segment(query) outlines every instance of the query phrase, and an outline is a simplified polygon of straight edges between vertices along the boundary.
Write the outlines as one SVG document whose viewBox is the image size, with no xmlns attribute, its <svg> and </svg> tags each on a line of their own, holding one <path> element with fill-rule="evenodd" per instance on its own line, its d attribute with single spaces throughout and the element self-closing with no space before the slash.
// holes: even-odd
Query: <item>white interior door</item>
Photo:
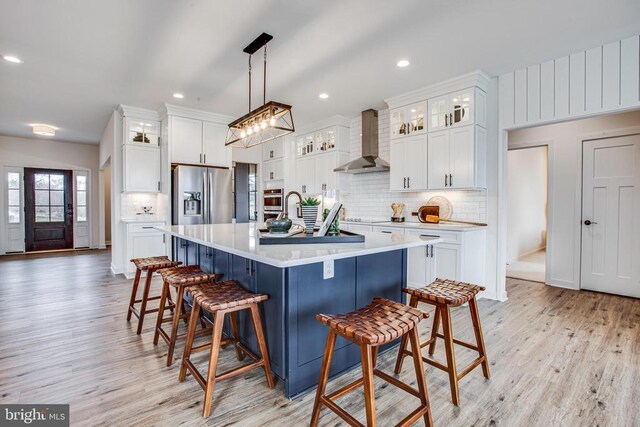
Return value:
<svg viewBox="0 0 640 427">
<path fill-rule="evenodd" d="M 90 204 L 89 201 L 90 193 L 89 176 L 88 171 L 74 171 L 74 245 L 75 248 L 90 247 L 90 237 L 89 220 L 90 216 L 89 208 Z"/>
<path fill-rule="evenodd" d="M 5 252 L 24 252 L 25 248 L 24 215 L 24 191 L 23 168 L 5 167 L 5 179 L 0 181 L 5 183 L 5 190 L 3 195 L 5 199 L 5 203 L 6 239 L 4 243 L 5 248 Z"/>
<path fill-rule="evenodd" d="M 584 142 L 583 161 L 583 191 L 581 288 L 585 289 L 640 298 L 640 135 L 627 136 L 589 141 Z"/>
</svg>

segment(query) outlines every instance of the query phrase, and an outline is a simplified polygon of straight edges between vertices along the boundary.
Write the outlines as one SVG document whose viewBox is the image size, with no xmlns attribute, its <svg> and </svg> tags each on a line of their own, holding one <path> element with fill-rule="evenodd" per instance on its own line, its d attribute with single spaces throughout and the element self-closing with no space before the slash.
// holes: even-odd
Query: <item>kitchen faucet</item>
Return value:
<svg viewBox="0 0 640 427">
<path fill-rule="evenodd" d="M 277 219 L 288 218 L 288 200 L 291 195 L 294 195 L 298 197 L 299 201 L 299 204 L 302 200 L 302 196 L 299 192 L 295 191 L 291 191 L 286 194 L 284 202 L 284 211 L 278 215 Z M 297 218 L 301 218 L 301 214 L 297 214 Z"/>
</svg>

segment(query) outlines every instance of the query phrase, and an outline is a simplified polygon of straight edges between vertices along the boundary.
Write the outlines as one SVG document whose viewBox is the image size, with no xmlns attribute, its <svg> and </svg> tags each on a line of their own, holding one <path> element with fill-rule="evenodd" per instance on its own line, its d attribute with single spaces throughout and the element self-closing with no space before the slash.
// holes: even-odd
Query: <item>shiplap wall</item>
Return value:
<svg viewBox="0 0 640 427">
<path fill-rule="evenodd" d="M 635 36 L 598 47 L 504 74 L 499 77 L 500 128 L 506 129 L 586 116 L 640 106 L 640 36 Z"/>
</svg>

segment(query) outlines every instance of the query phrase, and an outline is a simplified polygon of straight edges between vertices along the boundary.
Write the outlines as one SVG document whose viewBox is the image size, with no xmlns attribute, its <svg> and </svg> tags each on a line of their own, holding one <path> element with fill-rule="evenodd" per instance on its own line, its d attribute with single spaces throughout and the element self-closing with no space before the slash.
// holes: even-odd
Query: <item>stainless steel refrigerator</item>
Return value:
<svg viewBox="0 0 640 427">
<path fill-rule="evenodd" d="M 180 165 L 174 168 L 172 172 L 172 196 L 173 200 L 172 209 L 172 224 L 177 225 L 231 223 L 233 212 L 232 177 L 232 170 Z"/>
</svg>

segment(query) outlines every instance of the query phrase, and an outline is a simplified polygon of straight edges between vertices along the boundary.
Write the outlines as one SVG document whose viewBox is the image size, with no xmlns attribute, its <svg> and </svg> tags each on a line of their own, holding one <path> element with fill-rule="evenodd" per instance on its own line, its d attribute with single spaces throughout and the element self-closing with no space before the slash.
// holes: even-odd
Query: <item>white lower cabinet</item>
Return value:
<svg viewBox="0 0 640 427">
<path fill-rule="evenodd" d="M 168 255 L 168 249 L 167 240 L 164 233 L 154 228 L 165 224 L 165 222 L 137 222 L 135 223 L 128 223 L 126 229 L 126 265 L 125 276 L 129 278 L 133 277 L 136 271 L 134 264 L 129 261 L 134 258 L 140 258 L 156 256 Z"/>
<path fill-rule="evenodd" d="M 161 155 L 159 147 L 149 147 L 133 145 L 123 145 L 123 192 L 161 192 Z"/>
<path fill-rule="evenodd" d="M 482 229 L 466 231 L 448 231 L 417 229 L 406 228 L 404 233 L 427 238 L 440 237 L 443 241 L 434 245 L 429 245 L 425 247 L 408 249 L 408 286 L 419 287 L 427 285 L 438 278 L 461 281 L 481 285 L 485 284 L 485 259 L 486 231 Z"/>
</svg>

